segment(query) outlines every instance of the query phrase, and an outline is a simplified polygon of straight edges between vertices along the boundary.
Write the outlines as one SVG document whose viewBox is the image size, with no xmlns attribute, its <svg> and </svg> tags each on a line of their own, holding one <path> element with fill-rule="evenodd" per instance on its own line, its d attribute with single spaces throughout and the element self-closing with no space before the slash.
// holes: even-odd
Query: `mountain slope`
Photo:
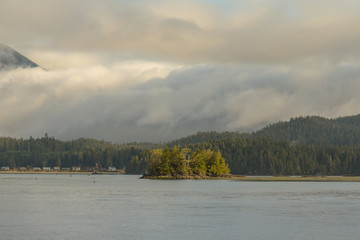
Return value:
<svg viewBox="0 0 360 240">
<path fill-rule="evenodd" d="M 199 132 L 193 135 L 192 135 L 172 141 L 166 144 L 169 146 L 179 145 L 182 146 L 189 144 L 193 144 L 200 143 L 208 142 L 214 140 L 234 139 L 235 138 L 247 138 L 251 137 L 251 135 L 246 133 L 230 132 L 216 132 L 213 131 L 209 132 Z"/>
<path fill-rule="evenodd" d="M 310 116 L 293 118 L 286 122 L 280 122 L 269 125 L 252 134 L 233 132 L 199 132 L 193 135 L 172 141 L 167 143 L 168 146 L 178 145 L 183 146 L 189 144 L 203 143 L 215 140 L 238 139 L 256 137 L 270 137 L 275 140 L 286 141 L 292 144 L 296 144 L 322 146 L 334 145 L 335 146 L 360 146 L 360 113 L 359 115 L 342 117 L 334 119 L 329 119 L 318 116 Z"/>
<path fill-rule="evenodd" d="M 0 43 L 0 70 L 6 70 L 18 68 L 32 68 L 39 67 L 38 65 L 27 58 L 18 52 L 11 48 L 5 45 Z"/>
<path fill-rule="evenodd" d="M 320 146 L 332 145 L 341 146 L 345 145 L 352 146 L 360 146 L 360 114 L 354 116 L 342 117 L 334 119 L 329 119 L 316 116 L 300 117 L 292 119 L 287 122 L 281 122 L 270 125 L 254 133 L 258 137 L 271 137 L 275 139 L 288 141 L 291 143 L 295 143 Z"/>
</svg>

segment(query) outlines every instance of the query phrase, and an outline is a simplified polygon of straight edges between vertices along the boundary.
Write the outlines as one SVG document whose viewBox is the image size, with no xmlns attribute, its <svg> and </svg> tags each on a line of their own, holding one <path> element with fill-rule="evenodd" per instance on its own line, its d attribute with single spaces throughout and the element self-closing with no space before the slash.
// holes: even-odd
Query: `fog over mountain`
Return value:
<svg viewBox="0 0 360 240">
<path fill-rule="evenodd" d="M 122 0 L 112 1 L 81 0 L 77 1 L 35 0 L 5 0 L 0 2 L 0 41 L 6 43 L 47 70 L 40 68 L 19 68 L 0 71 L 0 136 L 23 137 L 41 137 L 46 133 L 64 140 L 81 137 L 90 137 L 118 142 L 139 141 L 164 141 L 182 137 L 201 131 L 255 131 L 271 123 L 288 120 L 292 117 L 314 115 L 331 118 L 359 114 L 360 107 L 360 31 L 356 23 L 360 21 L 359 9 L 360 2 L 355 0 L 333 1 L 324 0 L 314 1 L 249 0 L 239 1 L 222 0 L 170 1 L 159 0 L 137 1 Z"/>
<path fill-rule="evenodd" d="M 27 58 L 13 49 L 1 43 L 0 44 L 0 70 L 8 69 L 21 68 L 31 68 L 38 67 L 38 65 Z"/>
<path fill-rule="evenodd" d="M 358 93 L 360 89 L 359 70 L 356 66 L 341 66 L 305 67 L 293 66 L 287 69 L 283 67 L 278 69 L 271 66 L 234 66 L 200 65 L 190 66 L 150 61 L 125 60 L 106 65 L 98 65 L 47 71 L 40 68 L 27 68 L 0 72 L 0 109 L 4 112 L 0 116 L 0 135 L 16 137 L 43 136 L 45 132 L 64 140 L 83 137 L 109 140 L 120 143 L 132 141 L 164 141 L 182 137 L 201 131 L 254 131 L 270 123 L 289 119 L 294 116 L 315 115 L 330 117 L 356 114 L 360 108 L 360 98 Z"/>
</svg>

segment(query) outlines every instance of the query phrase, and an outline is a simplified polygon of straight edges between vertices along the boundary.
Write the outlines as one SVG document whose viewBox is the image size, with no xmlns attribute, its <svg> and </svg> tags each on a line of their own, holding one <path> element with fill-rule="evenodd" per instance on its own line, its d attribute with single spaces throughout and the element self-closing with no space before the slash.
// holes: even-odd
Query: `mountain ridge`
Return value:
<svg viewBox="0 0 360 240">
<path fill-rule="evenodd" d="M 18 52 L 10 47 L 4 44 L 0 43 L 0 70 L 9 70 L 19 68 L 33 68 L 40 67 L 40 66 L 32 61 L 28 58 Z"/>
<path fill-rule="evenodd" d="M 261 129 L 255 133 L 255 136 L 260 137 L 270 137 L 277 140 L 287 141 L 294 144 L 298 143 L 299 144 L 321 146 L 333 145 L 336 146 L 360 146 L 360 114 L 356 115 L 341 117 L 331 119 L 318 116 L 311 116 L 291 118 L 289 121 L 271 124 Z"/>
<path fill-rule="evenodd" d="M 193 153 L 199 150 L 209 149 L 215 151 L 219 151 L 226 160 L 233 174 L 254 175 L 338 175 L 346 174 L 360 175 L 360 115 L 332 119 L 316 116 L 312 116 L 292 118 L 287 122 L 280 122 L 272 124 L 252 134 L 244 134 L 236 132 L 200 132 L 185 138 L 162 144 L 148 144 L 140 143 L 118 144 L 92 139 L 81 138 L 69 141 L 57 140 L 47 135 L 41 138 L 17 139 L 6 137 L 0 137 L 0 166 L 8 166 L 12 169 L 18 166 L 38 166 L 43 167 L 48 166 L 52 167 L 59 166 L 67 168 L 74 166 L 80 166 L 85 169 L 92 169 L 97 166 L 104 169 L 113 166 L 119 169 L 126 169 L 126 173 L 146 173 L 148 167 L 151 160 L 149 157 L 154 149 L 162 149 L 166 146 L 177 145 L 182 148 Z M 280 140 L 285 138 L 290 140 Z"/>
<path fill-rule="evenodd" d="M 252 133 L 228 132 L 216 132 L 212 131 L 208 132 L 201 132 L 182 138 L 171 141 L 167 143 L 169 146 L 201 143 L 216 140 L 240 138 L 263 137 L 268 137 L 275 140 L 286 141 L 292 144 L 296 144 L 322 146 L 332 145 L 337 146 L 360 146 L 360 114 L 356 115 L 346 116 L 331 119 L 319 116 L 303 116 L 292 118 L 288 121 L 280 121 L 276 123 L 273 123 L 259 130 Z"/>
</svg>

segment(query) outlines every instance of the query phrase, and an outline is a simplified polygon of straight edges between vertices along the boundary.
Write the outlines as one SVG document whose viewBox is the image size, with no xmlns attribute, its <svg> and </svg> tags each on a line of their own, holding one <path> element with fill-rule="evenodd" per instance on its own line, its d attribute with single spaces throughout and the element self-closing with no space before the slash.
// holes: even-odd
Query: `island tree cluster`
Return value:
<svg viewBox="0 0 360 240">
<path fill-rule="evenodd" d="M 166 145 L 164 149 L 155 149 L 150 151 L 149 158 L 149 174 L 155 176 L 173 176 L 180 175 L 182 176 L 187 175 L 210 176 L 217 176 L 229 174 L 230 172 L 229 168 L 224 159 L 219 151 L 214 151 L 207 149 L 201 150 L 197 150 L 192 154 L 188 148 L 180 148 L 175 146 L 170 150 Z"/>
</svg>

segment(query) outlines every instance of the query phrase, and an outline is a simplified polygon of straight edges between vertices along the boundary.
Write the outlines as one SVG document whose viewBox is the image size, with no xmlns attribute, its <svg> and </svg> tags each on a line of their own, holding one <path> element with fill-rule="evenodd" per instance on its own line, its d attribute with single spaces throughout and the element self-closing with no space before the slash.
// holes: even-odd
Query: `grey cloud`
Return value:
<svg viewBox="0 0 360 240">
<path fill-rule="evenodd" d="M 198 26 L 194 23 L 189 21 L 181 20 L 183 19 L 171 18 L 167 18 L 161 21 L 163 22 L 161 23 L 164 27 L 165 28 L 170 31 L 174 31 L 178 30 L 183 31 L 195 32 L 200 30 Z"/>
<path fill-rule="evenodd" d="M 150 1 L 139 3 L 127 1 L 78 1 L 34 0 L 30 1 L 4 0 L 0 2 L 0 37 L 6 43 L 11 43 L 23 50 L 28 49 L 29 45 L 42 49 L 58 49 L 92 51 L 97 50 L 113 52 L 131 52 L 140 56 L 147 54 L 190 63 L 213 62 L 283 63 L 303 59 L 323 57 L 337 62 L 351 58 L 359 59 L 359 49 L 360 31 L 356 24 L 360 19 L 357 9 L 358 5 L 357 1 L 321 1 L 309 3 L 302 1 L 294 1 L 287 3 L 280 1 L 246 1 L 242 4 L 252 6 L 244 10 L 235 3 L 229 13 L 221 11 L 208 3 L 202 3 L 202 10 L 212 17 L 204 18 L 202 12 L 196 13 L 170 12 L 170 17 L 158 10 L 159 2 Z M 188 9 L 197 3 L 184 2 Z"/>
</svg>

